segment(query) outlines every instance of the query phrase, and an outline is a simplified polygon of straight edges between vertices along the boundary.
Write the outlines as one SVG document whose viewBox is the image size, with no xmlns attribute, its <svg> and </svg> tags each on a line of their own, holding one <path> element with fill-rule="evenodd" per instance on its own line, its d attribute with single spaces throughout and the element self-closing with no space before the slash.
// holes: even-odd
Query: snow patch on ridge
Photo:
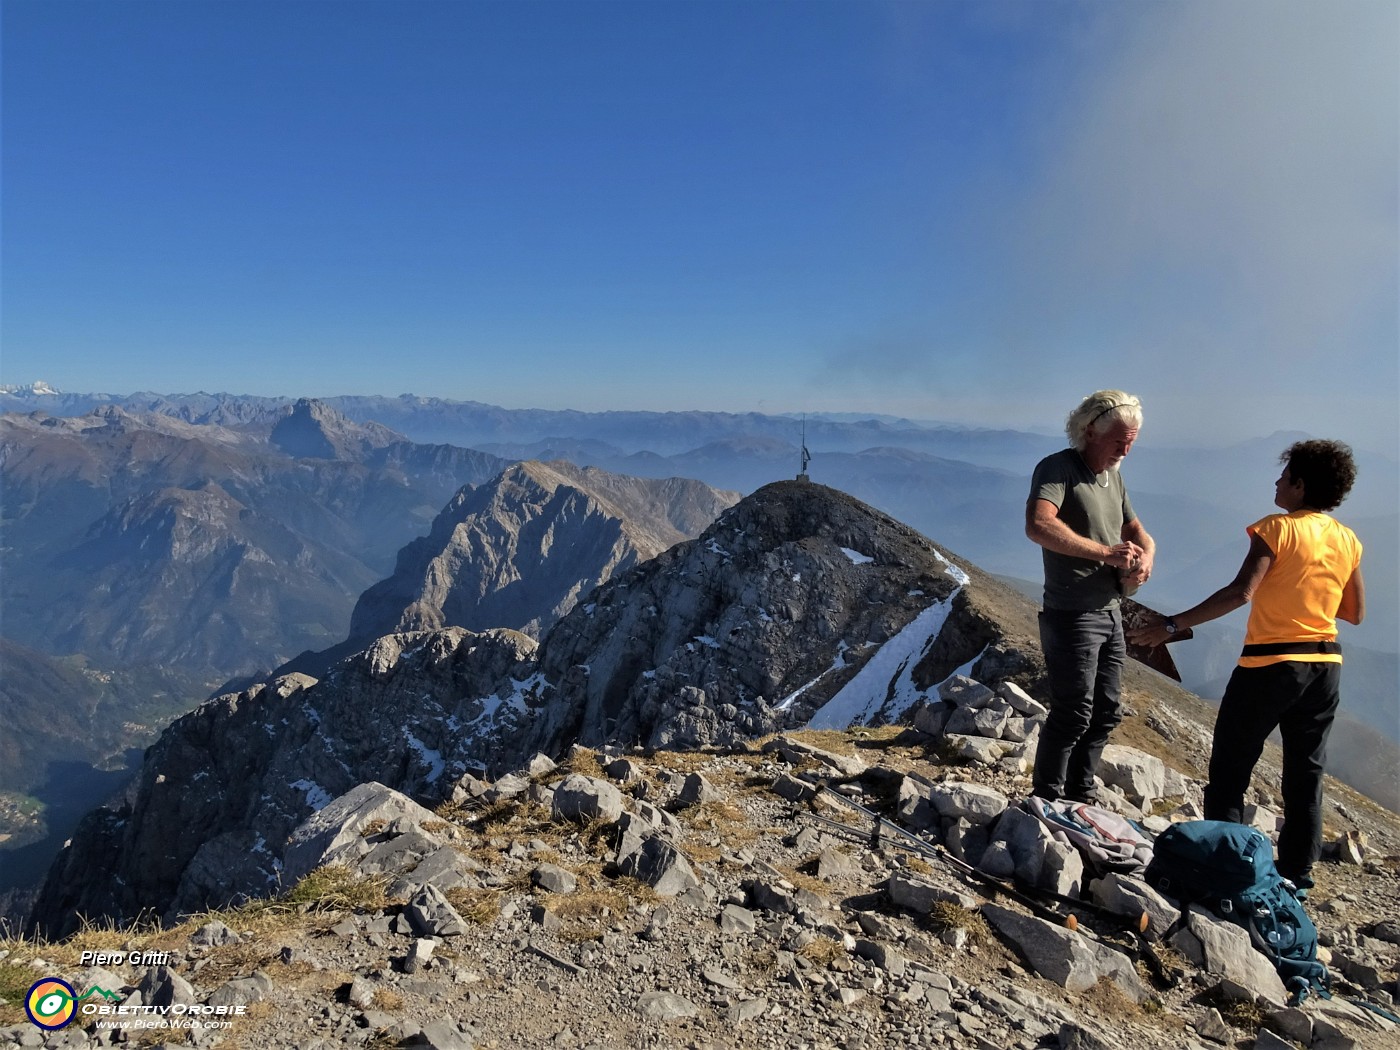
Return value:
<svg viewBox="0 0 1400 1050">
<path fill-rule="evenodd" d="M 322 809 L 333 801 L 332 796 L 321 786 L 315 782 L 308 779 L 303 778 L 288 784 L 289 787 L 299 790 L 303 793 L 306 802 L 315 812 Z"/>
<path fill-rule="evenodd" d="M 814 714 L 807 727 L 815 729 L 844 729 L 855 724 L 865 724 L 878 713 L 887 721 L 894 721 L 924 695 L 915 686 L 912 679 L 913 668 L 939 634 L 948 617 L 956 591 L 945 601 L 929 606 L 879 649 L 843 688 Z"/>
<path fill-rule="evenodd" d="M 445 768 L 445 763 L 439 751 L 429 748 L 410 731 L 405 727 L 404 734 L 410 746 L 417 754 L 422 763 L 430 768 L 425 780 L 429 783 L 434 783 L 440 778 Z"/>
<path fill-rule="evenodd" d="M 843 638 L 838 644 L 837 652 L 830 667 L 785 697 L 775 706 L 775 710 L 786 711 L 805 693 L 833 671 L 844 669 L 848 665 L 844 655 L 849 648 Z"/>
<path fill-rule="evenodd" d="M 970 577 L 961 569 L 952 563 L 939 552 L 935 549 L 931 551 L 937 559 L 944 565 L 946 574 L 956 581 L 960 587 L 965 586 L 970 582 Z M 949 600 L 951 603 L 951 595 Z"/>
</svg>

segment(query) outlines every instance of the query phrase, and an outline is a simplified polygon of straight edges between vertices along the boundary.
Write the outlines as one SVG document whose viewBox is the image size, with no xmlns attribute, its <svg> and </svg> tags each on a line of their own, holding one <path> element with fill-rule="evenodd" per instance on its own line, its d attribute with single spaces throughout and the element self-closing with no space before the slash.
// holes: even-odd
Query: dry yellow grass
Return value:
<svg viewBox="0 0 1400 1050">
<path fill-rule="evenodd" d="M 265 968 L 277 957 L 278 949 L 264 941 L 249 941 L 237 944 L 224 946 L 211 949 L 205 964 L 201 969 L 199 979 L 203 985 L 215 987 L 227 981 L 246 976 L 255 970 Z"/>
<path fill-rule="evenodd" d="M 463 918 L 478 925 L 486 925 L 492 922 L 499 916 L 504 895 L 503 890 L 495 888 L 474 889 L 457 888 L 446 891 L 445 896 Z"/>
<path fill-rule="evenodd" d="M 911 871 L 926 875 L 934 873 L 932 865 L 922 858 L 910 855 L 904 859 L 904 867 Z"/>
<path fill-rule="evenodd" d="M 818 935 L 815 939 L 804 946 L 796 953 L 824 967 L 828 966 L 837 959 L 845 956 L 845 950 L 842 945 L 829 937 Z"/>
<path fill-rule="evenodd" d="M 935 903 L 929 912 L 929 922 L 934 931 L 941 934 L 946 931 L 959 928 L 967 931 L 969 943 L 981 948 L 993 943 L 993 936 L 987 922 L 979 913 L 972 911 L 952 902 L 941 901 Z"/>
<path fill-rule="evenodd" d="M 405 1001 L 402 995 L 391 988 L 382 987 L 375 990 L 372 996 L 372 1003 L 376 1008 L 387 1011 L 397 1011 L 402 1009 Z"/>
<path fill-rule="evenodd" d="M 532 850 L 530 862 L 532 866 L 536 866 L 540 864 L 551 864 L 563 867 L 567 867 L 563 858 L 557 851 L 550 849 Z"/>
<path fill-rule="evenodd" d="M 804 889 L 820 895 L 827 893 L 829 889 L 825 883 L 810 875 L 804 874 L 796 868 L 780 866 L 775 866 L 782 876 L 799 889 Z M 816 860 L 814 856 L 801 863 L 805 864 Z"/>
<path fill-rule="evenodd" d="M 685 854 L 690 861 L 702 864 L 713 865 L 722 860 L 725 854 L 722 848 L 708 844 L 697 843 L 686 845 Z"/>
<path fill-rule="evenodd" d="M 579 748 L 553 771 L 531 778 L 537 782 L 550 782 L 572 773 L 595 778 L 604 778 L 605 774 L 599 758 L 595 751 Z"/>
<path fill-rule="evenodd" d="M 638 903 L 653 904 L 663 899 L 648 885 L 630 877 L 606 878 L 600 864 L 585 865 L 578 873 L 580 885 L 573 893 L 547 896 L 543 906 L 564 922 L 558 936 L 563 940 L 576 943 L 600 939 L 608 927 Z"/>
<path fill-rule="evenodd" d="M 677 816 L 691 832 L 718 839 L 723 847 L 731 852 L 736 851 L 753 842 L 759 837 L 759 831 L 751 826 L 743 809 L 729 801 L 722 800 L 701 803 L 681 811 Z M 714 848 L 710 843 L 698 844 L 693 843 L 687 846 L 686 851 L 694 859 L 701 859 L 695 851 L 702 848 L 713 852 Z"/>
<path fill-rule="evenodd" d="M 1144 1011 L 1142 1006 L 1131 999 L 1111 978 L 1102 977 L 1090 988 L 1081 994 L 1082 1000 L 1094 1006 L 1098 1012 L 1108 1017 L 1126 1019 L 1141 1017 Z"/>
<path fill-rule="evenodd" d="M 784 734 L 791 738 L 839 755 L 854 755 L 858 753 L 855 741 L 850 733 L 844 730 L 818 730 L 804 729 Z"/>
<path fill-rule="evenodd" d="M 467 823 L 469 827 L 484 834 L 495 834 L 491 829 L 507 825 L 516 818 L 519 807 L 515 800 L 501 799 L 472 812 Z"/>
<path fill-rule="evenodd" d="M 388 904 L 385 894 L 389 879 L 385 876 L 363 877 L 342 865 L 325 865 L 314 870 L 297 883 L 277 903 L 294 906 L 305 905 L 314 910 L 347 910 L 358 908 L 369 910 L 381 909 Z"/>
<path fill-rule="evenodd" d="M 244 906 L 194 915 L 176 926 L 165 928 L 148 918 L 118 925 L 110 922 L 85 922 L 77 932 L 59 942 L 20 937 L 0 937 L 0 949 L 8 953 L 0 966 L 0 1014 L 0 1025 L 23 1024 L 26 1019 L 23 1009 L 24 994 L 36 978 L 28 963 L 41 957 L 53 968 L 63 970 L 79 968 L 83 951 L 173 951 L 186 949 L 191 934 L 210 921 L 219 920 L 241 934 L 253 935 L 240 943 L 209 948 L 199 974 L 203 983 L 221 983 L 260 968 L 281 967 L 284 976 L 304 977 L 311 969 L 304 964 L 286 968 L 276 957 L 274 945 L 280 939 L 331 924 L 342 912 L 357 907 L 373 907 L 383 900 L 384 879 L 362 879 L 341 868 L 322 868 L 310 874 L 280 899 L 250 902 Z"/>
</svg>

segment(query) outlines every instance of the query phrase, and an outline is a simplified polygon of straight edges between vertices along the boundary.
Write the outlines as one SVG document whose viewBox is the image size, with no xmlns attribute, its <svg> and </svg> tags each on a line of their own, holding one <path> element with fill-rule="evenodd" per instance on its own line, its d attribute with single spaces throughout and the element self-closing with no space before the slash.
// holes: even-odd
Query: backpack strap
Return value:
<svg viewBox="0 0 1400 1050">
<path fill-rule="evenodd" d="M 1298 973 L 1284 979 L 1285 988 L 1290 994 L 1288 1006 L 1299 1007 L 1311 992 L 1315 992 L 1323 999 L 1331 999 L 1331 974 L 1326 966 L 1317 962 L 1322 975 L 1311 978 Z M 1259 929 L 1254 914 L 1245 913 L 1243 926 L 1250 938 L 1252 946 L 1267 958 L 1276 970 L 1280 969 L 1281 953 L 1270 944 Z"/>
<path fill-rule="evenodd" d="M 1191 904 L 1200 903 L 1201 898 L 1183 896 L 1178 898 L 1179 902 L 1179 912 L 1176 918 L 1158 938 L 1159 942 L 1169 944 L 1171 939 L 1179 932 L 1187 928 L 1190 915 Z M 1163 880 L 1163 886 L 1157 888 L 1166 893 L 1170 893 L 1169 887 L 1169 880 Z"/>
</svg>

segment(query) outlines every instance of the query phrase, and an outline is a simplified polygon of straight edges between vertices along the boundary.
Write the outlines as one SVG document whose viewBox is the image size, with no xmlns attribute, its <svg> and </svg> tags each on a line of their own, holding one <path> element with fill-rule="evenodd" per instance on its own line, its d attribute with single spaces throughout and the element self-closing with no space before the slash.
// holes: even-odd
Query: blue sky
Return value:
<svg viewBox="0 0 1400 1050">
<path fill-rule="evenodd" d="M 1055 428 L 1074 400 L 1098 386 L 1124 386 L 1145 399 L 1149 433 L 1207 442 L 1297 428 L 1395 452 L 1400 398 L 1397 248 L 1400 7 L 1383 2 L 762 2 L 97 2 L 6 0 L 3 9 L 3 309 L 0 381 L 101 392 L 218 390 L 268 394 L 419 393 L 523 407 L 864 411 L 976 423 Z"/>
</svg>

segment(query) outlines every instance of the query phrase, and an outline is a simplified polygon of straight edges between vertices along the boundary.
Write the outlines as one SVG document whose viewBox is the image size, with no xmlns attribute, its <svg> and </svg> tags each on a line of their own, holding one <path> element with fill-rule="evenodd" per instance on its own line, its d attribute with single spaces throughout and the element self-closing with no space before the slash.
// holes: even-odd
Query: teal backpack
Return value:
<svg viewBox="0 0 1400 1050">
<path fill-rule="evenodd" d="M 1143 876 L 1151 887 L 1181 903 L 1183 921 L 1189 904 L 1200 904 L 1222 918 L 1237 923 L 1249 933 L 1253 945 L 1273 963 L 1296 1004 L 1313 991 L 1330 999 L 1330 974 L 1317 958 L 1318 932 L 1288 882 L 1275 870 L 1271 841 L 1256 828 L 1230 822 L 1201 820 L 1174 824 L 1156 838 L 1152 860 Z"/>
</svg>

